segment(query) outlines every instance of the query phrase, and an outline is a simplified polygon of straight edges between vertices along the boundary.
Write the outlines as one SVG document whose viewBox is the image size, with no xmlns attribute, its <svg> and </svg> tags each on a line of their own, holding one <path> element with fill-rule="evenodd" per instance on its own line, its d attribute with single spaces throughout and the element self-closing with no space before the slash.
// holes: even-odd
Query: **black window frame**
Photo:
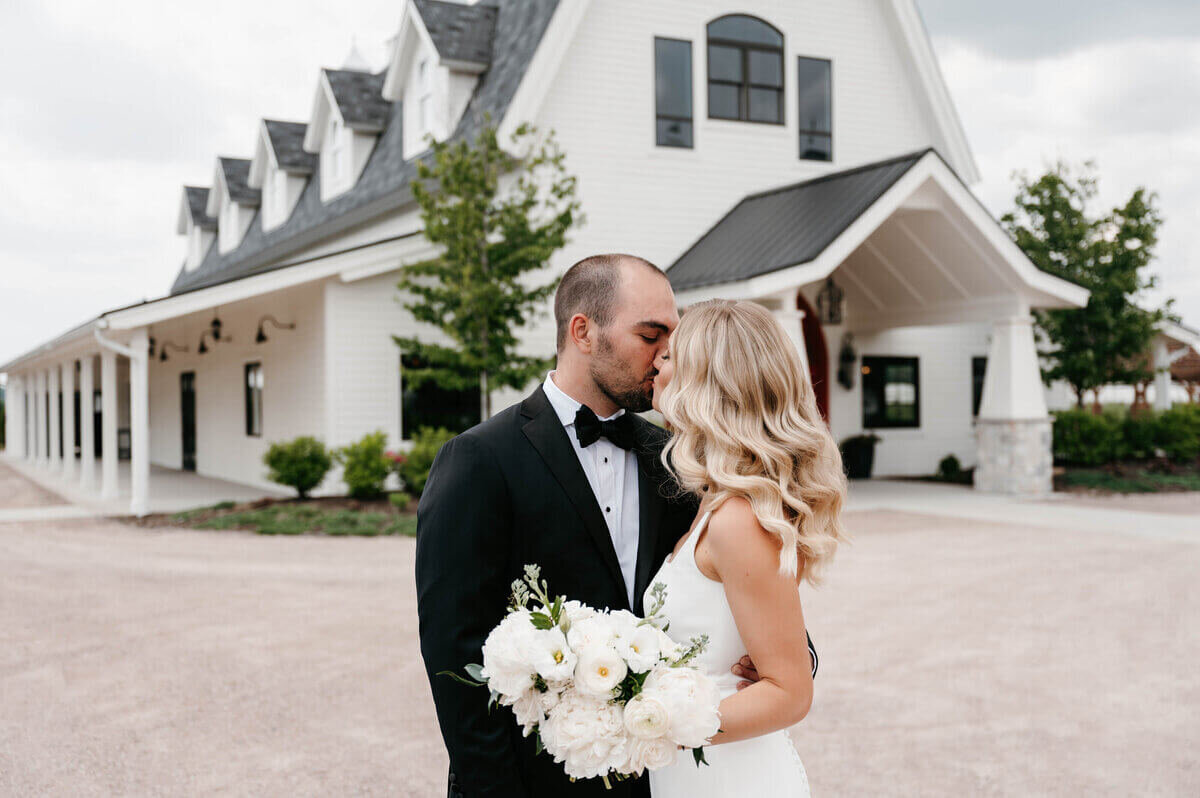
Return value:
<svg viewBox="0 0 1200 798">
<path fill-rule="evenodd" d="M 694 53 L 692 40 L 672 37 L 654 36 L 653 41 L 655 92 L 655 146 L 677 149 L 694 149 L 696 133 L 695 116 Z M 688 61 L 687 80 L 688 84 L 687 88 L 691 109 L 691 116 L 685 117 L 662 113 L 658 106 L 657 80 L 658 76 L 658 41 L 687 44 Z M 664 143 L 659 137 L 659 122 L 668 121 L 685 122 L 690 125 L 689 144 L 680 144 Z"/>
<path fill-rule="evenodd" d="M 919 356 L 881 355 L 864 355 L 861 360 L 862 374 L 862 399 L 861 416 L 864 429 L 882 428 L 889 429 L 919 429 L 921 425 L 921 394 Z M 880 382 L 879 374 L 886 375 L 888 365 L 911 365 L 913 370 L 914 400 L 914 416 L 912 422 L 890 420 L 886 418 L 886 380 Z M 874 390 L 877 383 L 879 387 L 879 416 L 868 419 L 866 405 L 869 390 Z"/>
<path fill-rule="evenodd" d="M 762 18 L 749 14 L 727 14 L 709 21 L 706 25 L 706 95 L 707 115 L 709 119 L 786 127 L 786 62 L 785 58 L 786 40 L 782 31 Z M 743 17 L 755 20 L 767 26 L 780 35 L 780 42 L 778 46 L 712 36 L 709 31 L 714 23 L 732 17 Z M 714 46 L 739 49 L 741 53 L 741 68 L 742 78 L 740 82 L 712 78 L 711 49 Z M 780 72 L 780 86 L 752 83 L 750 75 L 750 51 L 778 53 Z M 750 94 L 752 89 L 777 91 L 778 97 L 778 121 L 750 119 Z M 738 117 L 714 115 L 710 89 L 714 84 L 738 87 Z"/>
<path fill-rule="evenodd" d="M 988 358 L 985 356 L 973 356 L 971 359 L 972 377 L 972 418 L 977 418 L 980 410 L 985 379 L 986 379 L 986 367 Z M 981 369 L 978 368 L 982 365 Z"/>
<path fill-rule="evenodd" d="M 832 58 L 798 55 L 797 60 L 797 119 L 798 131 L 797 135 L 798 159 L 831 164 L 834 160 L 834 142 L 833 138 L 834 118 L 833 67 Z M 801 106 L 799 93 L 804 87 L 800 79 L 800 66 L 803 61 L 822 62 L 828 65 L 827 92 L 829 104 L 828 110 L 829 126 L 828 131 L 824 131 L 804 128 L 804 123 L 800 116 L 800 110 Z M 804 136 L 825 137 L 829 141 L 828 158 L 815 158 L 807 157 L 802 146 Z"/>
<path fill-rule="evenodd" d="M 243 385 L 244 391 L 246 436 L 261 438 L 263 433 L 264 414 L 263 399 L 265 380 L 263 376 L 261 361 L 245 362 L 243 373 Z M 252 386 L 250 380 L 252 371 L 258 375 L 260 384 Z M 257 406 L 254 402 L 254 395 L 257 391 Z"/>
</svg>

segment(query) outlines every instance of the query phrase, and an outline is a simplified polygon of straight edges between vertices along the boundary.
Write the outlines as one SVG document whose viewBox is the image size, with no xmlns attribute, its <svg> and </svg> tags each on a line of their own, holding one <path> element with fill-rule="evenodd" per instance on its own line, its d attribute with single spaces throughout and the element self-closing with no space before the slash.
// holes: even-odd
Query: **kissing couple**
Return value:
<svg viewBox="0 0 1200 798">
<path fill-rule="evenodd" d="M 503 798 L 809 796 L 808 777 L 786 730 L 803 720 L 811 706 L 817 658 L 806 628 L 798 587 L 803 579 L 813 584 L 845 535 L 840 516 L 847 488 L 839 451 L 818 410 L 812 384 L 792 340 L 768 310 L 753 302 L 716 300 L 692 306 L 680 317 L 668 279 L 654 264 L 632 255 L 597 255 L 573 264 L 558 285 L 554 306 L 557 334 L 557 366 L 526 399 L 447 442 L 434 461 L 419 507 L 416 562 L 420 644 L 450 762 L 448 796 Z M 641 616 L 652 584 L 667 586 L 662 613 L 675 640 L 706 634 L 709 644 L 693 662 L 720 688 L 720 730 L 706 747 L 707 767 L 680 756 L 676 763 L 606 789 L 599 779 L 571 780 L 502 707 L 489 710 L 486 694 L 437 674 L 477 661 L 485 639 L 504 615 L 512 583 L 533 562 L 554 590 L 596 608 L 625 609 Z M 662 415 L 665 429 L 635 415 L 652 408 Z"/>
</svg>

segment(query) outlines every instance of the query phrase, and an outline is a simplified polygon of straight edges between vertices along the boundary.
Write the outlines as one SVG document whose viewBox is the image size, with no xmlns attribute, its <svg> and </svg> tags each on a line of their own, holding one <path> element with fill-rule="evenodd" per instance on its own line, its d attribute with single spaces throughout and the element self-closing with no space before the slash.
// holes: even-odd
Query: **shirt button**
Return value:
<svg viewBox="0 0 1200 798">
<path fill-rule="evenodd" d="M 605 510 L 606 513 L 611 512 L 611 507 L 606 507 Z"/>
<path fill-rule="evenodd" d="M 608 463 L 608 457 L 604 457 L 603 460 L 604 463 Z"/>
</svg>

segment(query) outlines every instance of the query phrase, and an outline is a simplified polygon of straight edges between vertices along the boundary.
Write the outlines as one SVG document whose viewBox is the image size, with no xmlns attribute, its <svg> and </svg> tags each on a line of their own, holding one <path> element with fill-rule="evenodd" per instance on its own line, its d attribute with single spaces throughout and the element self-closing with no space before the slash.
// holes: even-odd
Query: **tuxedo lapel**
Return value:
<svg viewBox="0 0 1200 798">
<path fill-rule="evenodd" d="M 577 511 L 587 532 L 599 550 L 604 564 L 620 589 L 620 596 L 628 595 L 613 542 L 599 505 L 565 430 L 545 395 L 541 386 L 522 403 L 521 413 L 529 419 L 521 430 L 536 450 Z"/>
<path fill-rule="evenodd" d="M 659 449 L 643 429 L 638 437 L 637 454 L 639 469 L 639 541 L 634 596 L 635 612 L 643 614 L 642 597 L 658 565 L 658 552 L 665 499 L 660 493 L 662 481 L 661 477 L 662 467 L 659 461 Z"/>
</svg>

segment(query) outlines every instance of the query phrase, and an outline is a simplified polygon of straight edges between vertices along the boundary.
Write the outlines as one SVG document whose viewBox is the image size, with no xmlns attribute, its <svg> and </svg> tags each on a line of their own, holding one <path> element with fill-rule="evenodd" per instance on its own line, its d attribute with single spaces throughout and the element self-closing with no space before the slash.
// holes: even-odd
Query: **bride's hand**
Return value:
<svg viewBox="0 0 1200 798">
<path fill-rule="evenodd" d="M 739 661 L 732 666 L 731 672 L 744 679 L 737 684 L 737 690 L 741 690 L 753 684 L 759 680 L 758 672 L 751 658 L 747 655 L 742 657 Z"/>
</svg>

